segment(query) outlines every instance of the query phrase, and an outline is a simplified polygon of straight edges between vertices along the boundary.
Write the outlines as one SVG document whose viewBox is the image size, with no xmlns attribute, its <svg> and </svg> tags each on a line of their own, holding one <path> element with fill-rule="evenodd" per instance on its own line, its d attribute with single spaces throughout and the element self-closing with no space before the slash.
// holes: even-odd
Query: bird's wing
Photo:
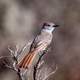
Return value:
<svg viewBox="0 0 80 80">
<path fill-rule="evenodd" d="M 38 47 L 38 44 L 40 40 L 40 35 L 38 35 L 33 41 L 30 47 L 30 51 L 29 52 L 33 51 L 34 49 Z"/>
</svg>

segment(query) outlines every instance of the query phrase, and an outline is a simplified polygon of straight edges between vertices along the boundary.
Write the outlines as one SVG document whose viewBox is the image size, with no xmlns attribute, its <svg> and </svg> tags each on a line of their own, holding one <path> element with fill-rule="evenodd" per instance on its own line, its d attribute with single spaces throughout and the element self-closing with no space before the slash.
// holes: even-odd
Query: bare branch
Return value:
<svg viewBox="0 0 80 80">
<path fill-rule="evenodd" d="M 42 58 L 46 53 L 46 51 L 44 51 L 43 54 L 41 54 L 35 66 L 34 67 L 33 78 L 34 80 L 38 80 L 36 78 L 37 68 L 38 70 L 38 65 Z"/>
<path fill-rule="evenodd" d="M 56 65 L 56 69 L 50 73 L 45 77 L 44 78 L 43 80 L 46 80 L 57 71 L 58 67 Z"/>
</svg>

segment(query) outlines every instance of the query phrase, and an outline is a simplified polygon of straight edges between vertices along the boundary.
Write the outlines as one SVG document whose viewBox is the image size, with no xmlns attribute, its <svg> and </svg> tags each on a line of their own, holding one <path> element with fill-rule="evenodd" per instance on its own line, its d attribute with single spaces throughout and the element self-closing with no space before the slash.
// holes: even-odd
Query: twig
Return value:
<svg viewBox="0 0 80 80">
<path fill-rule="evenodd" d="M 56 65 L 56 69 L 44 78 L 43 80 L 46 80 L 57 71 L 58 67 Z"/>
<path fill-rule="evenodd" d="M 46 51 L 44 51 L 43 54 L 41 54 L 35 66 L 34 67 L 33 78 L 35 80 L 36 80 L 36 74 L 38 66 L 39 63 L 42 58 L 46 53 Z"/>
<path fill-rule="evenodd" d="M 18 51 L 17 57 L 17 59 L 19 55 L 24 52 L 27 47 L 33 42 L 31 41 L 29 42 L 22 47 L 20 51 Z"/>
</svg>

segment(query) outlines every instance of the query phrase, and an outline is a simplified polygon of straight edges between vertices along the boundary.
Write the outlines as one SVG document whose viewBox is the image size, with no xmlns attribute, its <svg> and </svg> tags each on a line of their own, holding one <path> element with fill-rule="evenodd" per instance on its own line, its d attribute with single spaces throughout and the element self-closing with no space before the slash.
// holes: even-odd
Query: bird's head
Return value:
<svg viewBox="0 0 80 80">
<path fill-rule="evenodd" d="M 49 22 L 48 23 L 44 23 L 42 29 L 42 30 L 52 33 L 56 27 L 58 27 L 60 26 L 53 23 Z"/>
</svg>

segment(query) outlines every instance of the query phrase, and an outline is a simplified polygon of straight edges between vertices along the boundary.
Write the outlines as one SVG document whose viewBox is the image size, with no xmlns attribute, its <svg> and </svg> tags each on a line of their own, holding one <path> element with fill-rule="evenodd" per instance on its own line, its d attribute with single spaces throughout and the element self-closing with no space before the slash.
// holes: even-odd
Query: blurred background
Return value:
<svg viewBox="0 0 80 80">
<path fill-rule="evenodd" d="M 51 71 L 55 71 L 54 70 L 55 63 L 58 67 L 58 68 L 55 74 L 53 74 L 46 80 L 80 80 L 80 0 L 0 0 L 0 56 L 5 55 L 9 55 L 9 52 L 7 48 L 8 45 L 12 46 L 17 44 L 21 46 L 25 45 L 24 44 L 29 42 L 34 39 L 34 38 L 41 28 L 42 24 L 47 21 L 52 22 L 53 22 L 60 25 L 60 27 L 56 29 L 55 30 L 53 33 L 53 40 L 51 46 L 51 50 L 46 55 L 43 59 L 44 60 L 46 64 L 41 68 L 41 70 L 39 73 L 42 78 L 48 74 L 50 70 Z M 37 80 L 43 80 L 38 78 L 37 78 Z M 8 79 L 2 79 L 5 80 L 10 80 Z M 42 73 L 41 71 L 45 70 Z M 2 80 L 1 77 L 0 80 Z M 30 72 L 29 74 L 31 74 Z M 29 80 L 31 80 L 30 78 Z"/>
</svg>

